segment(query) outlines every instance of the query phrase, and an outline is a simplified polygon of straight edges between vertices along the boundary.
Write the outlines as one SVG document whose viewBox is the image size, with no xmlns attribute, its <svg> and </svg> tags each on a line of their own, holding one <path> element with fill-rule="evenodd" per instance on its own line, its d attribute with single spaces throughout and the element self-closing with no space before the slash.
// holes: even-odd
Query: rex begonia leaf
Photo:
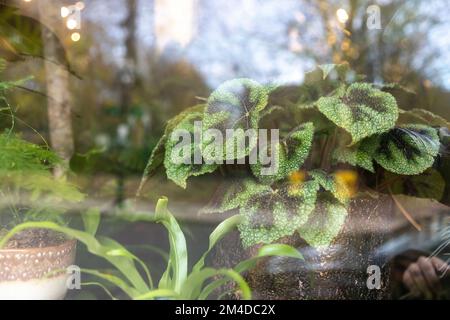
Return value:
<svg viewBox="0 0 450 320">
<path fill-rule="evenodd" d="M 227 179 L 220 184 L 209 204 L 200 211 L 203 213 L 220 213 L 235 209 L 247 203 L 248 200 L 252 197 L 268 190 L 266 185 L 259 184 L 254 178 L 235 178 L 233 179 Z"/>
<path fill-rule="evenodd" d="M 440 143 L 436 129 L 422 125 L 409 125 L 411 126 L 398 127 L 394 128 L 389 131 L 378 136 L 371 137 L 368 143 L 377 145 L 374 157 L 375 161 L 387 170 L 398 174 L 407 175 L 411 175 L 420 174 L 433 165 L 433 163 L 439 151 Z"/>
<path fill-rule="evenodd" d="M 263 183 L 271 183 L 285 178 L 294 172 L 300 169 L 310 151 L 314 134 L 314 127 L 313 123 L 309 122 L 297 127 L 293 130 L 277 144 L 275 144 L 275 154 L 273 158 L 276 162 L 274 173 L 268 172 L 264 173 L 263 169 L 267 169 L 267 166 L 273 166 L 274 164 L 270 163 L 266 166 L 262 164 L 259 157 L 257 159 L 257 163 L 251 165 L 251 169 L 254 175 Z M 263 149 L 258 152 L 269 153 L 273 151 L 271 150 Z"/>
<path fill-rule="evenodd" d="M 211 159 L 216 160 L 226 160 L 239 159 L 248 155 L 251 150 L 256 146 L 257 140 L 257 136 L 253 135 L 246 139 L 245 134 L 247 129 L 257 129 L 261 111 L 266 107 L 268 100 L 268 95 L 271 89 L 260 84 L 252 80 L 243 78 L 226 81 L 213 92 L 208 99 L 207 105 L 205 109 L 203 123 L 203 150 L 208 147 L 211 143 L 215 143 L 213 137 L 208 135 L 212 129 L 220 134 L 223 140 L 221 144 L 223 153 L 214 155 Z M 203 152 L 206 159 L 210 157 L 208 152 Z"/>
<path fill-rule="evenodd" d="M 194 133 L 195 134 L 195 121 L 201 121 L 203 117 L 203 112 L 192 112 L 179 122 L 173 129 L 165 144 L 165 148 L 164 165 L 166 169 L 167 177 L 181 187 L 186 189 L 186 181 L 189 176 L 197 176 L 215 171 L 218 168 L 218 164 L 209 164 L 205 163 L 201 156 L 200 144 L 195 143 Z"/>
<path fill-rule="evenodd" d="M 383 92 L 375 88 L 371 84 L 365 83 L 353 83 L 345 90 L 340 90 L 333 96 L 320 98 L 317 103 L 318 109 L 330 120 L 338 126 L 349 132 L 352 138 L 352 145 L 366 137 L 389 130 L 394 126 L 398 117 L 398 109 L 395 98 L 388 93 Z"/>
<path fill-rule="evenodd" d="M 245 205 L 241 207 L 240 212 L 243 217 L 243 221 L 238 227 L 240 231 L 243 245 L 246 247 L 260 243 L 271 243 L 285 236 L 291 235 L 302 225 L 307 221 L 315 206 L 318 187 L 318 183 L 312 180 L 297 184 L 286 183 L 274 190 L 269 186 L 265 186 L 265 190 L 258 193 L 251 197 Z"/>
<path fill-rule="evenodd" d="M 418 175 L 408 175 L 410 176 L 399 175 L 386 171 L 384 174 L 384 181 L 389 187 L 390 191 L 394 194 L 404 194 L 421 198 L 425 198 L 441 200 L 443 196 L 445 188 L 445 181 L 441 174 L 436 169 L 430 168 Z"/>
<path fill-rule="evenodd" d="M 337 236 L 342 229 L 344 225 L 348 212 L 345 206 L 336 199 L 330 196 L 326 197 L 325 196 L 317 199 L 316 207 L 308 222 L 301 226 L 298 231 L 300 236 L 311 246 L 319 249 L 328 247 Z"/>
</svg>

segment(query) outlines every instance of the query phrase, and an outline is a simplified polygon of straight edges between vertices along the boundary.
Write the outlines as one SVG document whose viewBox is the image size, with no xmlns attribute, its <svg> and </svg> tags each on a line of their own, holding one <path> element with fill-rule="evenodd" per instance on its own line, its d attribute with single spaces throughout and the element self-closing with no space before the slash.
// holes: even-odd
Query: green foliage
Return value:
<svg viewBox="0 0 450 320">
<path fill-rule="evenodd" d="M 261 171 L 264 167 L 259 158 L 255 165 L 251 165 L 251 169 L 254 175 L 263 183 L 272 183 L 285 178 L 294 172 L 300 169 L 301 166 L 308 155 L 312 144 L 314 132 L 314 125 L 309 122 L 299 126 L 293 130 L 283 139 L 277 144 L 275 149 L 276 173 L 272 175 L 262 173 Z M 262 149 L 263 154 L 267 154 L 267 149 Z M 270 143 L 269 145 L 265 148 L 270 148 Z M 273 152 L 269 149 L 269 153 Z M 273 166 L 272 162 L 270 165 Z"/>
<path fill-rule="evenodd" d="M 87 231 L 82 231 L 60 226 L 51 222 L 29 222 L 17 226 L 0 239 L 0 248 L 2 248 L 13 235 L 28 228 L 38 228 L 49 229 L 63 233 L 83 243 L 91 253 L 105 259 L 121 273 L 117 275 L 94 270 L 84 270 L 82 271 L 121 289 L 129 298 L 140 300 L 165 298 L 189 300 L 194 299 L 206 299 L 217 289 L 227 282 L 232 281 L 236 283 L 243 299 L 251 299 L 251 290 L 241 274 L 254 267 L 259 259 L 271 256 L 281 256 L 299 259 L 303 259 L 302 255 L 294 248 L 284 244 L 274 244 L 261 247 L 253 258 L 241 262 L 233 269 L 216 269 L 205 266 L 205 259 L 214 246 L 228 233 L 236 228 L 242 218 L 234 216 L 223 221 L 210 235 L 208 249 L 194 265 L 190 273 L 188 269 L 188 253 L 185 237 L 177 221 L 167 209 L 167 198 L 162 198 L 158 202 L 154 216 L 134 214 L 133 219 L 159 223 L 165 227 L 168 233 L 170 247 L 169 258 L 166 270 L 155 288 L 149 268 L 138 258 L 117 242 L 109 238 L 95 236 L 99 221 L 99 214 L 98 210 L 92 210 L 82 216 Z M 144 271 L 145 277 L 140 274 L 138 266 Z M 107 290 L 103 284 L 98 283 L 103 288 Z"/>
<path fill-rule="evenodd" d="M 387 170 L 398 174 L 407 175 L 414 175 L 422 173 L 427 169 L 432 166 L 433 162 L 439 151 L 440 142 L 436 129 L 422 125 L 412 125 L 403 127 L 397 127 L 379 136 L 372 137 L 367 143 L 377 146 L 374 156 L 375 161 Z"/>
<path fill-rule="evenodd" d="M 194 143 L 195 127 L 195 121 L 201 121 L 204 115 L 200 112 L 194 112 L 188 115 L 175 126 L 165 146 L 166 151 L 164 161 L 164 165 L 166 169 L 167 177 L 181 187 L 186 188 L 186 179 L 191 176 L 196 176 L 215 171 L 218 166 L 217 164 L 195 163 L 195 154 L 201 155 L 200 145 Z M 180 147 L 180 143 L 179 139 L 178 130 L 183 130 L 189 133 L 188 141 L 183 143 L 187 148 Z M 174 161 L 174 157 L 178 157 L 178 161 Z"/>
<path fill-rule="evenodd" d="M 257 140 L 256 137 L 250 137 L 249 142 L 243 149 L 233 149 L 238 141 L 244 141 L 244 131 L 251 128 L 258 129 L 260 113 L 266 106 L 268 101 L 268 94 L 271 89 L 263 86 L 253 80 L 247 79 L 235 79 L 224 83 L 215 90 L 210 96 L 205 111 L 205 115 L 203 125 L 203 132 L 206 133 L 210 129 L 215 129 L 219 131 L 225 139 L 223 153 L 215 156 L 214 158 L 222 160 L 231 159 L 238 159 L 246 156 L 256 145 Z M 212 137 L 209 138 L 205 135 L 202 147 L 204 151 L 213 141 Z M 226 129 L 233 129 L 235 134 L 231 137 L 226 134 Z"/>
<path fill-rule="evenodd" d="M 401 88 L 395 84 L 383 86 L 381 90 L 372 84 L 360 82 L 365 78 L 351 70 L 347 64 L 335 65 L 322 65 L 305 75 L 305 83 L 299 87 L 292 86 L 278 87 L 274 90 L 249 79 L 237 79 L 225 82 L 211 94 L 204 110 L 188 111 L 189 115 L 179 115 L 183 120 L 176 124 L 192 131 L 192 118 L 203 121 L 203 141 L 200 153 L 205 163 L 196 166 L 171 164 L 167 154 L 175 146 L 168 147 L 167 136 L 162 138 L 167 148 L 157 148 L 157 155 L 161 156 L 165 152 L 164 164 L 169 178 L 185 188 L 187 177 L 214 171 L 217 167 L 204 165 L 212 160 L 227 160 L 226 151 L 239 140 L 243 140 L 244 129 L 272 128 L 279 129 L 280 139 L 278 143 L 259 146 L 260 137 L 249 137 L 246 145 L 231 153 L 233 159 L 247 160 L 253 156 L 253 150 L 271 156 L 275 162 L 264 164 L 258 155 L 256 164 L 245 166 L 247 177 L 237 179 L 226 177 L 208 206 L 204 208 L 203 213 L 218 213 L 238 209 L 242 217 L 239 229 L 244 247 L 260 243 L 270 243 L 297 231 L 311 246 L 320 247 L 330 245 L 343 226 L 350 202 L 358 190 L 359 185 L 357 168 L 365 169 L 364 175 L 374 175 L 366 181 L 379 181 L 375 178 L 394 174 L 401 177 L 403 181 L 390 186 L 393 192 L 411 192 L 412 187 L 415 195 L 438 198 L 443 192 L 442 176 L 430 169 L 438 155 L 441 144 L 435 127 L 448 128 L 448 121 L 425 110 L 417 109 L 406 111 L 398 109 L 396 98 L 383 90 Z M 216 137 L 205 135 L 208 129 L 216 129 L 226 141 L 223 150 L 209 150 Z M 230 139 L 226 137 L 226 129 L 240 129 L 240 133 Z M 233 168 L 224 163 L 220 171 L 233 177 Z M 273 167 L 278 168 L 273 172 L 262 171 Z M 346 164 L 345 170 L 333 168 Z M 186 155 L 191 158 L 195 146 Z M 148 163 L 155 162 L 156 152 Z M 449 136 L 444 134 L 442 140 Z"/>
<path fill-rule="evenodd" d="M 2 133 L 0 136 L 0 170 L 3 171 L 26 171 L 39 172 L 46 171 L 51 168 L 60 163 L 60 160 L 54 152 L 26 141 L 11 133 Z"/>
<path fill-rule="evenodd" d="M 254 178 L 242 178 L 240 179 L 228 179 L 221 184 L 216 192 L 215 196 L 210 203 L 206 207 L 202 209 L 202 213 L 219 213 L 232 210 L 240 207 L 244 203 L 245 203 L 252 197 L 268 189 L 267 187 L 258 183 Z"/>
<path fill-rule="evenodd" d="M 243 217 L 243 221 L 239 226 L 243 245 L 247 247 L 259 243 L 271 243 L 285 236 L 291 235 L 301 226 L 307 221 L 315 206 L 318 184 L 314 181 L 308 181 L 297 185 L 293 184 L 285 184 L 275 190 L 268 186 L 264 190 L 253 195 L 246 203 L 241 206 L 240 212 Z"/>
<path fill-rule="evenodd" d="M 430 168 L 419 175 L 415 175 L 405 176 L 396 174 L 389 172 L 385 172 L 383 182 L 387 184 L 388 187 L 393 194 L 403 194 L 423 198 L 429 198 L 438 200 L 441 200 L 443 196 L 445 188 L 445 181 L 441 174 L 436 169 Z"/>
<path fill-rule="evenodd" d="M 361 142 L 353 146 L 348 147 L 346 146 L 341 146 L 337 148 L 333 151 L 333 159 L 337 162 L 343 163 L 347 163 L 353 166 L 357 166 L 365 169 L 371 172 L 375 172 L 373 164 L 373 155 L 374 151 L 373 149 L 373 145 L 369 143 L 365 143 L 365 140 L 362 140 Z"/>
<path fill-rule="evenodd" d="M 352 192 L 348 190 L 351 186 L 344 183 L 342 183 L 336 173 L 334 174 L 328 174 L 322 170 L 313 170 L 309 172 L 309 173 L 318 184 L 325 190 L 329 192 L 343 205 L 347 205 L 350 198 L 349 196 Z"/>
<path fill-rule="evenodd" d="M 350 133 L 354 144 L 366 137 L 389 130 L 394 126 L 398 117 L 398 108 L 394 97 L 373 87 L 371 84 L 363 83 L 354 83 L 345 90 L 339 90 L 333 95 L 329 97 L 321 97 L 317 103 L 318 108 L 324 115 L 338 126 L 344 129 Z"/>
<path fill-rule="evenodd" d="M 317 205 L 313 215 L 311 215 L 311 219 L 305 224 L 298 229 L 299 235 L 310 245 L 316 248 L 321 248 L 329 246 L 339 233 L 343 227 L 348 213 L 345 206 L 334 198 L 327 196 L 317 201 Z"/>
</svg>

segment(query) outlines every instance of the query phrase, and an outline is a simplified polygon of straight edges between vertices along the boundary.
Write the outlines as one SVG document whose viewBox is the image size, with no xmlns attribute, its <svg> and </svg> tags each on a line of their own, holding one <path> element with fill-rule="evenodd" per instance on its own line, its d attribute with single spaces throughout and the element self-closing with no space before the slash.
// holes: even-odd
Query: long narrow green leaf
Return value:
<svg viewBox="0 0 450 320">
<path fill-rule="evenodd" d="M 99 278 L 107 281 L 121 289 L 124 292 L 131 298 L 135 297 L 139 295 L 139 292 L 129 285 L 122 279 L 114 275 L 110 274 L 103 273 L 96 270 L 86 269 L 84 269 L 80 270 L 84 273 L 92 275 Z"/>
<path fill-rule="evenodd" d="M 176 298 L 179 296 L 178 295 L 175 291 L 167 289 L 155 289 L 144 294 L 136 297 L 135 300 L 151 300 L 157 298 Z"/>
<path fill-rule="evenodd" d="M 171 289 L 178 293 L 179 293 L 187 277 L 188 269 L 188 261 L 186 241 L 183 233 L 178 223 L 171 213 L 167 210 L 167 197 L 159 199 L 156 207 L 155 218 L 157 223 L 162 223 L 168 232 L 170 247 L 170 259 L 166 270 L 164 273 L 160 282 L 160 287 L 166 289 Z M 173 277 L 169 277 L 171 273 Z"/>
<path fill-rule="evenodd" d="M 284 244 L 271 244 L 263 246 L 259 250 L 257 256 L 243 261 L 238 264 L 235 268 L 233 268 L 236 272 L 241 273 L 246 271 L 254 267 L 257 261 L 262 258 L 272 256 L 289 257 L 304 260 L 303 256 L 298 250 L 291 246 Z"/>
<path fill-rule="evenodd" d="M 251 299 L 251 290 L 247 283 L 241 275 L 237 272 L 231 269 L 221 269 L 205 268 L 200 271 L 191 273 L 188 278 L 181 294 L 181 298 L 190 300 L 195 299 L 199 296 L 202 290 L 203 285 L 206 280 L 213 277 L 221 275 L 229 278 L 236 283 L 241 291 L 243 300 L 247 300 Z"/>
<path fill-rule="evenodd" d="M 237 228 L 237 226 L 241 221 L 242 219 L 240 215 L 234 215 L 220 223 L 210 235 L 209 238 L 209 246 L 207 250 L 193 267 L 193 272 L 200 271 L 204 266 L 206 257 L 218 241 L 231 231 Z"/>
</svg>

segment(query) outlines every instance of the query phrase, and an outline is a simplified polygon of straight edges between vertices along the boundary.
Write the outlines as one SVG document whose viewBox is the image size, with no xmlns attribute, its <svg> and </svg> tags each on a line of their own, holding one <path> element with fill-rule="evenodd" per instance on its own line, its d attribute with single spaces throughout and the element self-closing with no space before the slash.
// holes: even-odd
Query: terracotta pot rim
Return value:
<svg viewBox="0 0 450 320">
<path fill-rule="evenodd" d="M 58 251 L 58 249 L 60 249 L 68 247 L 72 247 L 76 244 L 77 240 L 75 239 L 69 239 L 59 245 L 43 247 L 18 248 L 0 249 L 0 253 L 5 254 L 25 253 L 28 252 L 32 253 L 37 252 L 47 251 L 54 250 Z"/>
</svg>

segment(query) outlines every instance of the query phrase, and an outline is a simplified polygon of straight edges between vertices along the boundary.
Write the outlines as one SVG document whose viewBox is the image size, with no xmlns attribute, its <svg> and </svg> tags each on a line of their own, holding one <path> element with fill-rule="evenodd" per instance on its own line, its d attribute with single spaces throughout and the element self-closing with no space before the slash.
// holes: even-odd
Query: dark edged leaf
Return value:
<svg viewBox="0 0 450 320">
<path fill-rule="evenodd" d="M 298 231 L 300 236 L 311 246 L 317 248 L 321 248 L 328 247 L 333 241 L 342 229 L 343 227 L 348 213 L 344 205 L 330 195 L 325 194 L 317 200 L 317 204 L 313 214 L 311 216 L 307 223 L 300 227 Z"/>
<path fill-rule="evenodd" d="M 333 96 L 320 98 L 317 103 L 318 108 L 326 117 L 337 125 L 350 133 L 352 137 L 352 145 L 363 139 L 377 133 L 381 133 L 393 128 L 398 117 L 398 110 L 395 98 L 391 95 L 374 88 L 371 84 L 365 83 L 353 83 L 345 90 L 338 90 Z"/>
<path fill-rule="evenodd" d="M 210 173 L 214 171 L 218 168 L 218 164 L 206 164 L 201 156 L 201 146 L 197 143 L 194 135 L 201 135 L 200 127 L 196 133 L 195 124 L 203 119 L 203 112 L 191 112 L 174 127 L 167 140 L 165 146 L 164 166 L 165 166 L 167 177 L 181 187 L 186 189 L 186 181 L 189 176 L 198 176 L 206 173 Z"/>
<path fill-rule="evenodd" d="M 436 127 L 445 127 L 450 129 L 450 122 L 443 118 L 427 110 L 421 109 L 414 109 L 405 111 L 400 109 L 400 112 L 398 124 L 412 124 L 410 123 L 421 124 Z"/>
<path fill-rule="evenodd" d="M 411 126 L 399 127 L 394 128 L 389 131 L 378 136 L 371 137 L 367 143 L 372 144 L 377 146 L 374 156 L 375 161 L 387 170 L 398 174 L 407 175 L 411 175 L 420 174 L 433 165 L 433 163 L 439 151 L 440 144 L 438 135 L 436 129 L 422 125 L 409 125 Z"/>
<path fill-rule="evenodd" d="M 214 154 L 213 160 L 227 160 L 238 159 L 247 156 L 252 149 L 256 146 L 257 140 L 256 134 L 245 138 L 246 129 L 258 129 L 258 124 L 260 117 L 260 112 L 266 107 L 268 100 L 268 95 L 272 88 L 263 86 L 252 80 L 243 78 L 227 81 L 218 87 L 210 96 L 208 100 L 203 121 L 203 150 L 215 141 L 210 133 L 217 130 L 223 138 L 223 154 Z M 204 152 L 205 159 L 209 159 L 209 152 Z M 241 147 L 234 148 L 236 145 Z M 229 135 L 232 131 L 233 135 Z"/>
<path fill-rule="evenodd" d="M 201 213 L 221 213 L 238 208 L 248 202 L 250 198 L 258 194 L 267 190 L 266 186 L 259 184 L 252 178 L 237 178 L 235 179 L 228 179 L 220 184 L 209 204 L 201 210 Z"/>
<path fill-rule="evenodd" d="M 315 206 L 317 191 L 319 187 L 316 181 L 312 180 L 297 184 L 285 184 L 276 189 L 267 186 L 258 194 L 251 197 L 247 203 L 241 207 L 240 212 L 243 217 L 243 221 L 238 227 L 240 231 L 243 244 L 245 248 L 258 243 L 271 243 L 285 236 L 291 235 L 302 225 L 307 221 Z"/>
<path fill-rule="evenodd" d="M 375 172 L 373 164 L 373 155 L 377 146 L 372 144 L 366 140 L 371 138 L 367 138 L 352 146 L 340 146 L 333 151 L 332 158 L 335 162 L 342 163 L 347 163 L 353 166 L 357 166 L 367 170 L 371 172 Z"/>
<path fill-rule="evenodd" d="M 200 104 L 189 108 L 185 110 L 173 118 L 168 121 L 164 133 L 153 149 L 144 171 L 137 193 L 138 197 L 144 185 L 148 178 L 154 174 L 158 168 L 162 165 L 164 161 L 165 149 L 165 145 L 168 138 L 174 129 L 178 124 L 192 113 L 203 112 L 205 106 L 204 104 Z"/>
<path fill-rule="evenodd" d="M 269 184 L 285 178 L 294 172 L 298 171 L 307 157 L 310 151 L 314 134 L 314 126 L 312 122 L 308 122 L 299 126 L 293 130 L 279 143 L 275 145 L 274 154 L 272 155 L 271 145 L 270 143 L 264 148 L 262 148 L 258 151 L 272 160 L 266 165 L 261 162 L 260 155 L 259 153 L 256 164 L 251 164 L 251 170 L 260 182 Z"/>
<path fill-rule="evenodd" d="M 323 189 L 331 193 L 338 201 L 344 205 L 347 205 L 357 190 L 357 186 L 358 176 L 357 172 L 352 170 L 341 170 L 328 174 L 324 171 L 319 169 L 317 170 L 313 170 L 307 173 L 316 180 Z"/>
<path fill-rule="evenodd" d="M 384 174 L 384 184 L 385 182 L 393 194 L 403 194 L 423 198 L 427 198 L 441 200 L 443 196 L 445 188 L 445 182 L 441 174 L 436 169 L 430 168 L 419 175 L 413 175 L 409 176 L 399 175 L 386 171 Z"/>
</svg>

